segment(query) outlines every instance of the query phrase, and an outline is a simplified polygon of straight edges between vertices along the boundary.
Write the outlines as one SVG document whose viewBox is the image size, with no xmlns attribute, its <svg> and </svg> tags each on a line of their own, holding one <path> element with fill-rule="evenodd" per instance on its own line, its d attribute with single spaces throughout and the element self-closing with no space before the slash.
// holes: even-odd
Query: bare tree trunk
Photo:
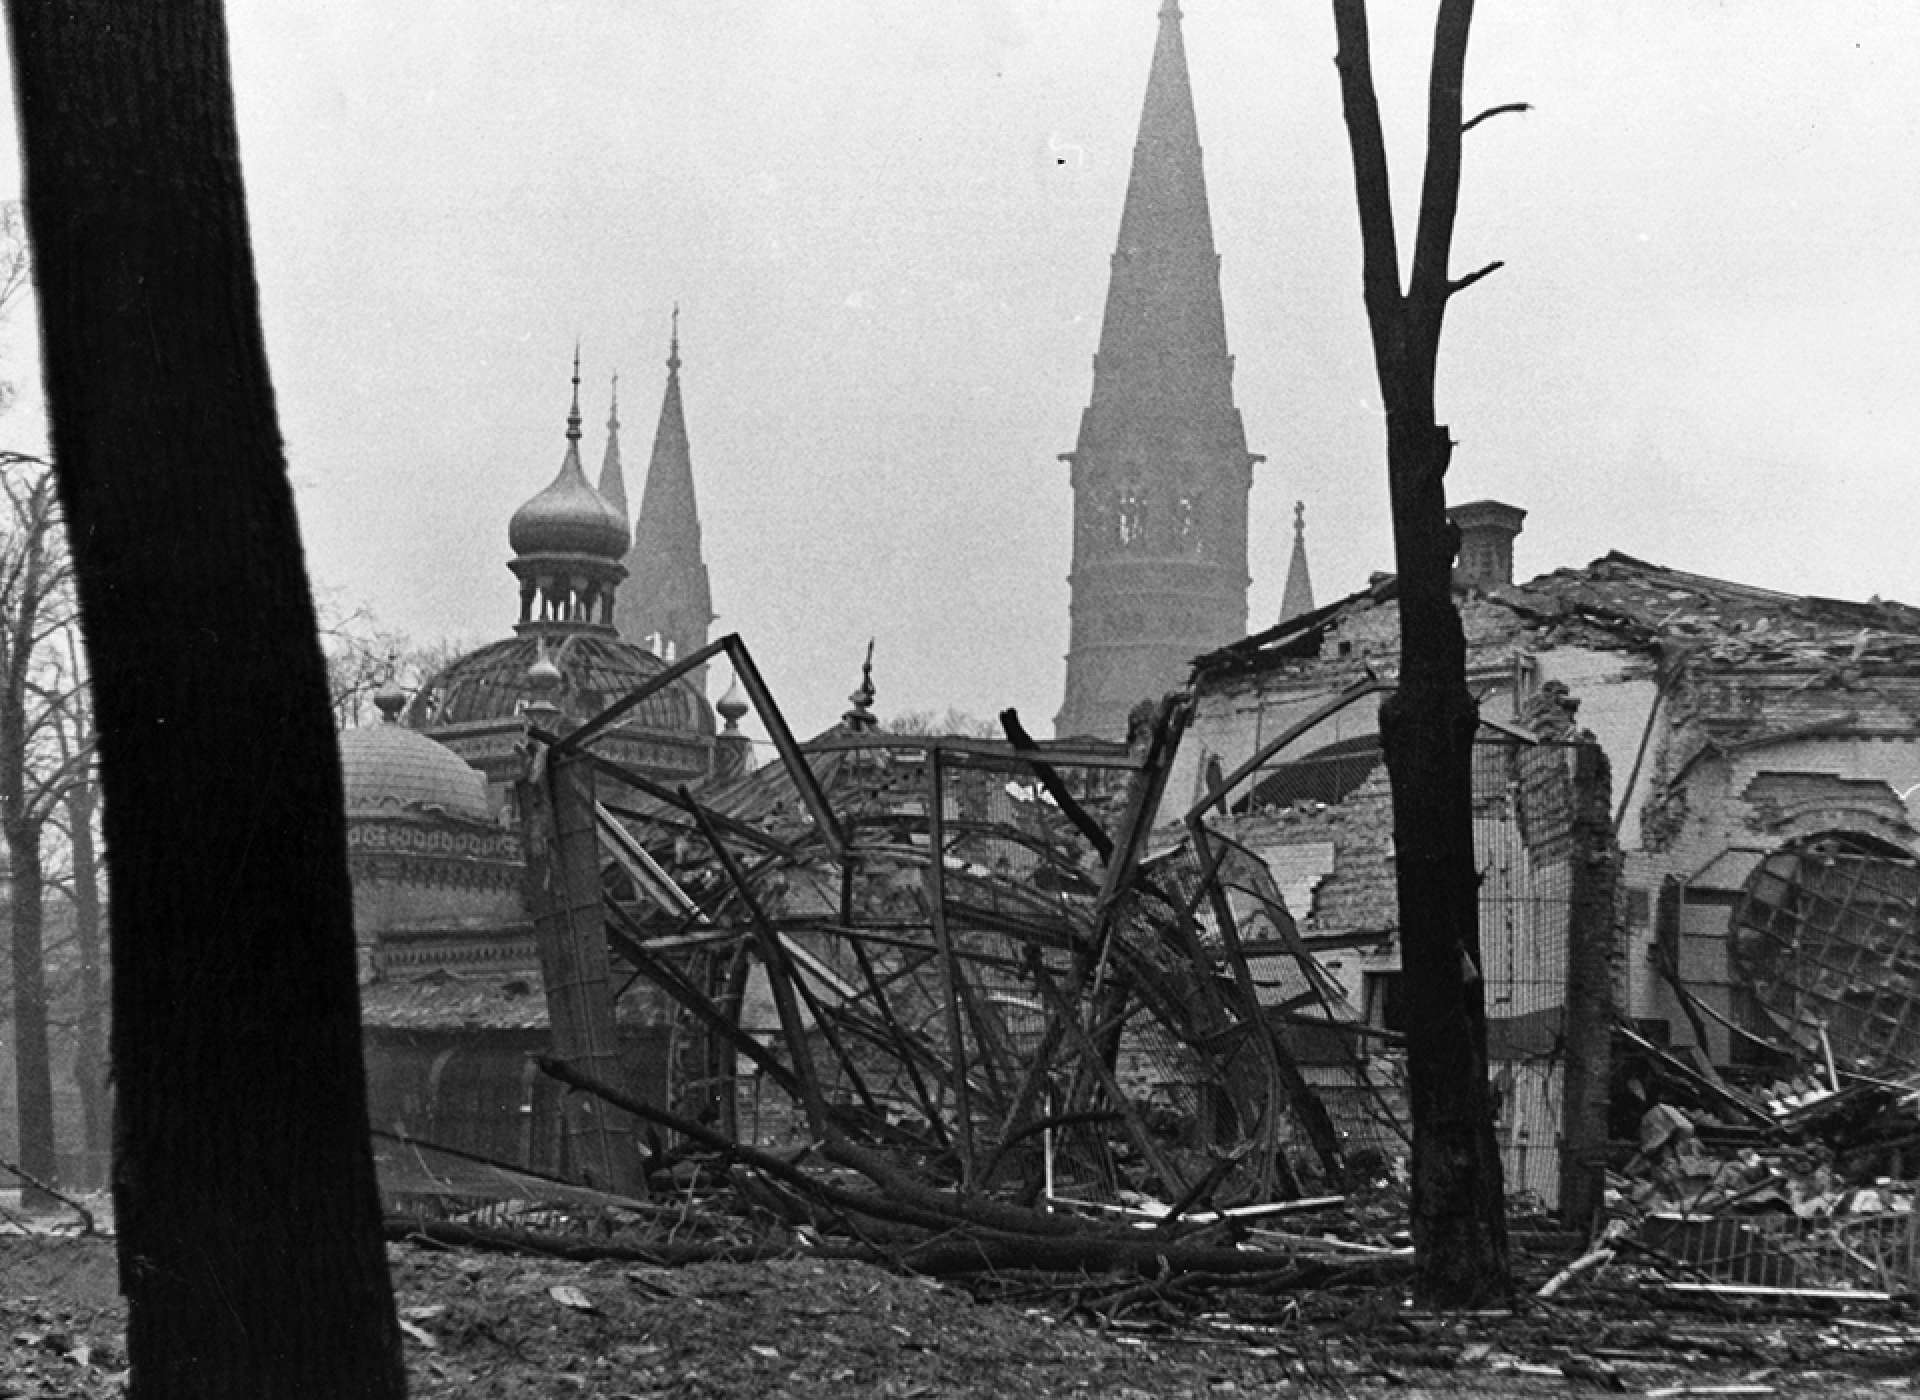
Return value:
<svg viewBox="0 0 1920 1400">
<path fill-rule="evenodd" d="M 98 853 L 93 831 L 95 792 L 91 779 L 82 779 L 66 795 L 73 865 L 76 940 L 79 958 L 79 1007 L 75 1072 L 81 1098 L 84 1170 L 82 1185 L 92 1189 L 106 1184 L 111 1143 L 111 1090 L 108 1069 L 107 1026 Z"/>
<path fill-rule="evenodd" d="M 41 1183 L 58 1184 L 42 907 L 43 883 L 38 832 L 24 833 L 13 823 L 5 823 L 4 838 L 10 866 L 8 914 L 11 925 L 15 1077 L 19 1164 L 26 1175 Z M 31 1184 L 23 1187 L 23 1203 L 33 1210 L 54 1206 L 54 1199 Z"/>
<path fill-rule="evenodd" d="M 55 462 L 74 551 L 99 736 L 112 919 L 112 1045 L 119 1109 L 114 1188 L 135 1397 L 402 1396 L 405 1387 L 366 1122 L 341 783 L 324 674 L 267 369 L 240 174 L 224 20 L 217 0 L 8 1 Z"/>
<path fill-rule="evenodd" d="M 1402 970 L 1407 989 L 1409 1100 L 1413 1129 L 1411 1223 L 1416 1252 L 1416 1295 L 1430 1305 L 1471 1306 L 1505 1300 L 1510 1293 L 1502 1176 L 1489 1090 L 1478 928 L 1478 884 L 1472 830 L 1472 751 L 1478 708 L 1467 686 L 1464 635 L 1450 587 L 1457 536 L 1447 520 L 1444 481 L 1452 446 L 1448 430 L 1435 422 L 1434 381 L 1445 306 L 1451 295 L 1489 270 L 1453 282 L 1447 269 L 1460 175 L 1461 90 L 1473 0 L 1440 0 L 1431 78 L 1427 159 L 1412 269 L 1403 295 L 1384 141 L 1372 82 L 1365 0 L 1334 0 L 1339 69 L 1362 229 L 1364 291 L 1386 421 L 1401 637 L 1398 688 L 1381 709 L 1382 738 L 1392 787 Z"/>
</svg>

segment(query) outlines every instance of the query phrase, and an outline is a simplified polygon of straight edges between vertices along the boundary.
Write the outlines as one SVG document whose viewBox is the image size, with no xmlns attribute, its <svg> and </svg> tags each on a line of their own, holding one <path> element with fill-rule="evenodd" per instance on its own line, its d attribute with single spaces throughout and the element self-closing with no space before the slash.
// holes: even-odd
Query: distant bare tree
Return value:
<svg viewBox="0 0 1920 1400">
<path fill-rule="evenodd" d="M 327 666 L 330 700 L 337 729 L 343 730 L 374 722 L 373 696 L 390 683 L 411 694 L 453 661 L 473 649 L 474 643 L 446 637 L 428 644 L 414 644 L 405 633 L 382 626 L 366 606 L 345 610 L 323 604 L 319 607 L 321 644 Z"/>
<path fill-rule="evenodd" d="M 929 709 L 908 711 L 882 721 L 879 729 L 886 734 L 920 737 L 956 737 L 997 739 L 1001 737 L 999 725 L 991 720 L 984 720 L 954 707 L 950 707 L 943 713 Z"/>
<path fill-rule="evenodd" d="M 0 454 L 0 832 L 9 865 L 8 913 L 19 1165 L 34 1180 L 51 1184 L 58 1180 L 45 937 L 45 829 L 63 811 L 68 790 L 85 779 L 91 763 L 91 743 L 73 744 L 69 713 L 84 709 L 84 678 L 65 664 L 69 652 L 58 643 L 74 622 L 72 579 L 51 471 L 43 461 L 14 454 Z"/>
</svg>

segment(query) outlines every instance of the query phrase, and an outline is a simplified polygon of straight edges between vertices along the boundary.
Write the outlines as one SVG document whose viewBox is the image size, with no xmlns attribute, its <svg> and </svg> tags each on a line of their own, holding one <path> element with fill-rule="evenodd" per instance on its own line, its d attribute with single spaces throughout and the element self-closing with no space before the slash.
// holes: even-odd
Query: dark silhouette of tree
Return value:
<svg viewBox="0 0 1920 1400">
<path fill-rule="evenodd" d="M 1460 178 L 1463 80 L 1473 0 L 1440 0 L 1430 78 L 1426 162 L 1411 268 L 1403 292 L 1385 145 L 1372 78 L 1365 0 L 1333 0 L 1344 114 L 1353 162 L 1362 237 L 1364 298 L 1385 415 L 1401 638 L 1397 687 L 1381 708 L 1381 732 L 1391 782 L 1412 1127 L 1411 1225 L 1416 1254 L 1416 1297 L 1433 1306 L 1473 1306 L 1506 1301 L 1511 1291 L 1501 1168 L 1488 1080 L 1470 783 L 1478 707 L 1467 685 L 1465 637 L 1450 583 L 1458 535 L 1447 519 L 1444 480 L 1453 447 L 1447 427 L 1436 423 L 1434 384 L 1444 314 L 1451 296 L 1498 268 L 1498 262 L 1455 280 L 1448 269 Z"/>
<path fill-rule="evenodd" d="M 240 172 L 224 18 L 217 0 L 8 1 L 54 460 L 73 550 L 98 731 L 109 883 L 113 1062 L 118 1110 L 114 1187 L 134 1397 L 401 1396 L 405 1388 L 368 1138 L 337 744 L 267 367 Z"/>
</svg>

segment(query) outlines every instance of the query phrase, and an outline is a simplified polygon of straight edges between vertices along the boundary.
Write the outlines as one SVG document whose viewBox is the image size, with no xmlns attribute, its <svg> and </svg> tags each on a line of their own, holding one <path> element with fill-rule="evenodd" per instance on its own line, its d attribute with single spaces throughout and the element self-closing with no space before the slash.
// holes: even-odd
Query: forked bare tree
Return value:
<svg viewBox="0 0 1920 1400">
<path fill-rule="evenodd" d="M 118 1114 L 114 1191 L 134 1397 L 402 1396 L 404 1380 L 367 1128 L 340 772 L 326 683 L 268 372 L 242 185 L 224 16 L 217 0 L 7 0 L 53 451 L 73 551 L 98 728 L 111 905 L 112 1047 Z"/>
<path fill-rule="evenodd" d="M 1411 266 L 1403 291 L 1385 142 L 1372 78 L 1366 0 L 1333 0 L 1344 114 L 1352 156 L 1363 246 L 1363 289 L 1386 425 L 1401 642 L 1396 690 L 1381 707 L 1382 738 L 1391 781 L 1403 982 L 1407 989 L 1409 1106 L 1413 1129 L 1411 1223 L 1416 1255 L 1416 1295 L 1431 1306 L 1472 1306 L 1505 1301 L 1511 1291 L 1501 1170 L 1488 1075 L 1471 806 L 1472 748 L 1479 714 L 1466 680 L 1465 638 L 1450 583 L 1457 536 L 1446 516 L 1445 477 L 1453 448 L 1448 428 L 1436 422 L 1435 375 L 1444 315 L 1451 297 L 1499 267 L 1498 262 L 1456 279 L 1448 272 L 1465 131 L 1492 112 L 1464 121 L 1462 87 L 1474 0 L 1439 2 L 1429 89 L 1426 164 Z"/>
</svg>

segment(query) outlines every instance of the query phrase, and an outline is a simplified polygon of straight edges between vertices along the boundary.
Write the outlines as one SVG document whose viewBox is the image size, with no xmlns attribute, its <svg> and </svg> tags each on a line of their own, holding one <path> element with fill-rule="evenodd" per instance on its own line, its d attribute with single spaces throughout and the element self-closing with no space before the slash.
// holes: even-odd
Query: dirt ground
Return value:
<svg viewBox="0 0 1920 1400">
<path fill-rule="evenodd" d="M 534 1397 L 892 1397 L 1188 1397 L 1254 1394 L 1538 1395 L 1592 1392 L 1695 1393 L 1860 1397 L 1920 1390 L 1920 1312 L 1902 1303 L 1785 1318 L 1658 1309 L 1628 1282 L 1518 1314 L 1445 1319 L 1413 1313 L 1382 1291 L 1285 1297 L 1220 1294 L 1218 1311 L 1159 1318 L 1150 1303 L 1109 1320 L 1098 1313 L 1114 1288 L 1090 1279 L 1085 1291 L 995 1284 L 1000 1300 L 980 1303 L 969 1289 L 893 1274 L 864 1264 L 802 1257 L 753 1264 L 707 1263 L 672 1269 L 632 1264 L 581 1264 L 396 1243 L 391 1254 L 414 1396 L 530 1400 Z M 95 1237 L 0 1235 L 0 1400 L 91 1400 L 124 1394 L 126 1376 L 112 1243 Z"/>
</svg>

